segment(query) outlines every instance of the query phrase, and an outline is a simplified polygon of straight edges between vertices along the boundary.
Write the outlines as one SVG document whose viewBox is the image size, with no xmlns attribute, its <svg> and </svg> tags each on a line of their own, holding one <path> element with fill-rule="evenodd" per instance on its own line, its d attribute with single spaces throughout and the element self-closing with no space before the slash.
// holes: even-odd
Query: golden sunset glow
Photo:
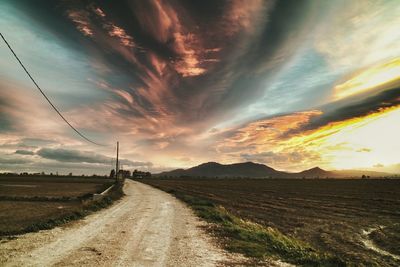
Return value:
<svg viewBox="0 0 400 267">
<path fill-rule="evenodd" d="M 290 165 L 292 170 L 299 170 L 317 165 L 329 169 L 340 169 L 363 168 L 378 164 L 393 164 L 397 162 L 396 153 L 400 150 L 400 146 L 396 140 L 400 133 L 400 105 L 387 108 L 381 108 L 377 112 L 366 115 L 332 123 L 310 130 L 301 130 L 301 126 L 307 125 L 310 120 L 323 114 L 319 111 L 304 112 L 260 121 L 242 128 L 233 136 L 224 140 L 218 147 L 219 151 L 234 155 L 239 151 L 241 155 L 250 155 L 255 159 L 267 158 L 279 169 L 287 170 L 286 166 Z"/>
<path fill-rule="evenodd" d="M 340 99 L 351 96 L 357 94 L 366 92 L 374 89 L 380 86 L 394 81 L 400 79 L 400 58 L 397 58 L 379 65 L 374 66 L 355 75 L 350 79 L 343 83 L 335 86 L 334 91 L 335 92 L 334 99 Z"/>
<path fill-rule="evenodd" d="M 382 109 L 375 113 L 363 117 L 351 119 L 339 122 L 331 123 L 316 130 L 304 132 L 287 140 L 282 141 L 278 146 L 286 150 L 300 150 L 319 155 L 321 165 L 331 169 L 345 169 L 367 167 L 380 163 L 383 164 L 393 164 L 397 162 L 395 155 L 400 148 L 400 145 L 396 142 L 397 136 L 400 136 L 400 130 L 398 126 L 400 122 L 400 106 L 395 106 L 390 108 Z"/>
</svg>

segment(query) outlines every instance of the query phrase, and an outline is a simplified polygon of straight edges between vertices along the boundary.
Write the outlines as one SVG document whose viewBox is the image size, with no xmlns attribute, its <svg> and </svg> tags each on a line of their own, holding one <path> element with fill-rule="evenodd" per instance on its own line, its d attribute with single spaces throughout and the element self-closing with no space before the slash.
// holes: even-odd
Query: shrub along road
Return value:
<svg viewBox="0 0 400 267">
<path fill-rule="evenodd" d="M 240 257 L 226 253 L 215 245 L 213 241 L 200 228 L 206 224 L 197 219 L 190 209 L 170 195 L 144 184 L 128 180 L 124 187 L 125 196 L 109 208 L 102 210 L 83 219 L 55 229 L 25 234 L 9 240 L 3 239 L 0 243 L 0 266 L 7 266 L 166 266 L 202 266 L 231 265 L 244 259 Z"/>
</svg>

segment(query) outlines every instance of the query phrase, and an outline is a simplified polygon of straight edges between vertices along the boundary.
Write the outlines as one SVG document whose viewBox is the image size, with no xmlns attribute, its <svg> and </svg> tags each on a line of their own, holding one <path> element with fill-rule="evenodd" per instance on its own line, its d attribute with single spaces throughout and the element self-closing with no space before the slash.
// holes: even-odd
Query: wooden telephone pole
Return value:
<svg viewBox="0 0 400 267">
<path fill-rule="evenodd" d="M 117 140 L 117 150 L 116 163 L 115 176 L 117 182 L 118 180 L 119 164 L 119 143 Z"/>
</svg>

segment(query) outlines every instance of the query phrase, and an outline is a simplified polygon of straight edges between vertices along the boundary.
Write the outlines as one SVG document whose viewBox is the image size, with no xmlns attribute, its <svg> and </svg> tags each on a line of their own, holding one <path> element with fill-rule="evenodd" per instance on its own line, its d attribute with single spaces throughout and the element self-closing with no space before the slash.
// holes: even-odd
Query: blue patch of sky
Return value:
<svg viewBox="0 0 400 267">
<path fill-rule="evenodd" d="M 340 77 L 342 73 L 337 72 L 329 66 L 324 57 L 308 45 L 303 51 L 299 51 L 297 55 L 283 70 L 278 76 L 279 76 L 274 82 L 266 86 L 265 96 L 259 103 L 261 107 L 266 104 L 270 99 L 274 99 L 273 103 L 278 107 L 282 108 L 281 112 L 284 111 L 292 111 L 300 109 L 305 109 L 319 105 L 328 99 L 331 92 L 333 83 Z"/>
<path fill-rule="evenodd" d="M 92 81 L 97 80 L 97 76 L 90 64 L 90 60 L 85 51 L 79 52 L 69 49 L 64 45 L 48 31 L 5 0 L 0 3 L 0 29 L 17 54 L 42 88 L 61 109 L 66 110 L 73 108 L 78 105 L 82 105 L 86 102 L 91 102 L 102 101 L 108 93 L 98 88 Z M 27 90 L 34 90 L 33 85 L 4 43 L 0 45 L 0 78 L 13 81 L 22 86 Z"/>
<path fill-rule="evenodd" d="M 257 101 L 246 107 L 241 111 L 239 116 L 234 120 L 238 121 L 248 121 L 277 114 L 288 113 L 296 111 L 313 109 L 329 102 L 332 91 L 335 84 L 345 73 L 347 69 L 333 69 L 323 56 L 319 53 L 307 42 L 297 53 L 297 55 L 289 62 L 272 78 L 265 82 L 265 87 L 264 96 Z"/>
</svg>

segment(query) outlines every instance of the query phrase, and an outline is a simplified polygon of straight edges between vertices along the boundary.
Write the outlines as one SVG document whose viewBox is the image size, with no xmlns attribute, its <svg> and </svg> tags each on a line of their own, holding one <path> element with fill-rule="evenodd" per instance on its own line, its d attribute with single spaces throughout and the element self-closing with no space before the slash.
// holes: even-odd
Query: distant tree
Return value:
<svg viewBox="0 0 400 267">
<path fill-rule="evenodd" d="M 115 178 L 115 171 L 113 168 L 110 173 L 110 178 Z"/>
<path fill-rule="evenodd" d="M 131 172 L 128 170 L 121 170 L 123 169 L 119 170 L 118 175 L 120 177 L 127 178 L 131 176 Z"/>
<path fill-rule="evenodd" d="M 72 172 L 71 171 L 68 175 L 68 176 L 72 176 Z"/>
<path fill-rule="evenodd" d="M 139 171 L 135 169 L 132 173 L 132 178 L 136 179 L 147 178 L 151 178 L 151 174 L 152 173 L 148 172 Z"/>
<path fill-rule="evenodd" d="M 364 179 L 368 178 L 367 177 L 367 176 L 363 174 L 361 178 Z"/>
</svg>

